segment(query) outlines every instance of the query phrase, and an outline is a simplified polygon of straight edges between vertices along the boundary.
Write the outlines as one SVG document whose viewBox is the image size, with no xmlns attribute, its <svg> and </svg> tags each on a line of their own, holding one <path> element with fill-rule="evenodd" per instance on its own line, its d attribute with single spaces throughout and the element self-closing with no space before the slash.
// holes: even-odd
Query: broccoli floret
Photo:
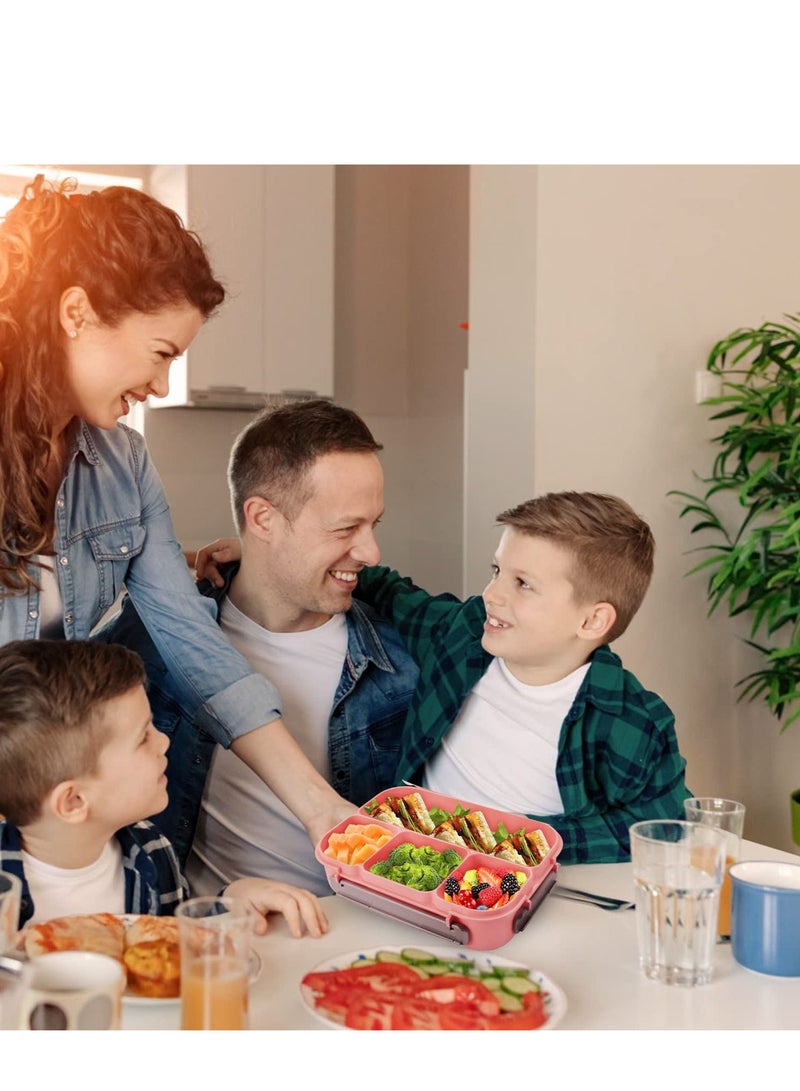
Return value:
<svg viewBox="0 0 800 1091">
<path fill-rule="evenodd" d="M 434 868 L 430 866 L 423 866 L 420 871 L 419 879 L 416 884 L 416 889 L 427 891 L 435 889 L 441 881 L 441 877 L 438 871 Z"/>
<path fill-rule="evenodd" d="M 400 867 L 409 863 L 413 858 L 413 846 L 409 843 L 404 843 L 397 846 L 389 852 L 388 861 L 391 867 Z"/>
<path fill-rule="evenodd" d="M 369 870 L 373 873 L 381 877 L 390 877 L 389 873 L 391 869 L 388 860 L 380 860 L 370 867 Z"/>
<path fill-rule="evenodd" d="M 459 853 L 453 849 L 446 849 L 441 854 L 442 869 L 443 877 L 446 877 L 453 870 L 461 864 L 462 859 Z"/>
</svg>

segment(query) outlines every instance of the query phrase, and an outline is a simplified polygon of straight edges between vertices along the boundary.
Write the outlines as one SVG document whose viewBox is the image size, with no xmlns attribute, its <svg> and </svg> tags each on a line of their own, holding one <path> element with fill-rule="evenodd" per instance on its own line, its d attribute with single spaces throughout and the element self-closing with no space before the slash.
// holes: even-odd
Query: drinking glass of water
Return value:
<svg viewBox="0 0 800 1091">
<path fill-rule="evenodd" d="M 726 840 L 721 830 L 694 822 L 675 820 L 642 821 L 630 827 L 631 854 L 633 868 L 640 967 L 647 977 L 669 984 L 692 986 L 708 983 L 712 977 L 716 944 L 720 889 L 726 865 Z"/>
</svg>

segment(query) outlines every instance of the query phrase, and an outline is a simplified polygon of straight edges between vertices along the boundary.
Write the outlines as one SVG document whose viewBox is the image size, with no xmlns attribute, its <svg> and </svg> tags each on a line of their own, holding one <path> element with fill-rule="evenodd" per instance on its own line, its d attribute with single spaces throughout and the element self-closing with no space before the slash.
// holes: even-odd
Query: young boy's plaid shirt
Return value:
<svg viewBox="0 0 800 1091">
<path fill-rule="evenodd" d="M 144 820 L 118 831 L 116 837 L 121 847 L 125 881 L 125 912 L 155 915 L 172 915 L 179 903 L 188 896 L 188 885 L 181 873 L 177 859 L 170 843 L 151 822 Z M 16 827 L 5 821 L 0 821 L 0 870 L 16 875 L 23 883 L 20 928 L 33 916 L 34 907 L 24 870 L 20 834 Z M 63 915 L 70 915 L 70 907 L 65 905 Z"/>
<path fill-rule="evenodd" d="M 683 818 L 683 800 L 692 794 L 684 785 L 685 761 L 679 751 L 672 712 L 658 696 L 644 688 L 606 644 L 594 651 L 588 671 L 560 732 L 556 771 L 564 812 L 559 815 L 529 815 L 554 827 L 564 839 L 559 863 L 616 862 L 630 860 L 629 826 L 640 819 Z M 493 657 L 480 646 L 486 612 L 480 595 L 463 602 L 450 594 L 432 596 L 387 567 L 374 567 L 360 573 L 357 593 L 394 623 L 421 669 L 417 690 L 405 723 L 395 783 L 421 783 L 424 764 L 440 745 L 474 685 L 486 671 Z"/>
</svg>

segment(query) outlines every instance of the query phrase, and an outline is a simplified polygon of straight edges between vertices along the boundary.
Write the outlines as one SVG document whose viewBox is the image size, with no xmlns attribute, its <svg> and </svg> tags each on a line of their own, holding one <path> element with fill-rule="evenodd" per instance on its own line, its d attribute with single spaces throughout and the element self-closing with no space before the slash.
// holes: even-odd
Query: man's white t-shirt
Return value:
<svg viewBox="0 0 800 1091">
<path fill-rule="evenodd" d="M 502 659 L 494 659 L 486 672 L 472 690 L 440 748 L 425 765 L 424 786 L 436 792 L 519 814 L 555 815 L 564 812 L 556 775 L 556 765 L 561 727 L 589 668 L 587 663 L 557 682 L 537 686 L 525 684 L 515 678 Z"/>
<path fill-rule="evenodd" d="M 194 843 L 187 862 L 186 873 L 193 894 L 215 894 L 230 881 L 246 876 L 258 876 L 282 881 L 326 895 L 331 891 L 307 834 L 297 818 L 233 751 L 216 747 L 206 783 Z M 328 780 L 330 776 L 328 745 L 330 717 L 347 650 L 347 627 L 345 614 L 336 615 L 319 627 L 302 632 L 274 633 L 255 623 L 226 598 L 221 605 L 220 627 L 235 648 L 279 689 L 282 698 L 284 723 L 312 765 Z"/>
<path fill-rule="evenodd" d="M 121 846 L 113 837 L 105 846 L 96 861 L 85 867 L 68 869 L 44 863 L 22 850 L 22 862 L 34 907 L 31 923 L 37 923 L 65 915 L 80 915 L 101 912 L 120 914 L 125 913 L 125 882 Z"/>
</svg>

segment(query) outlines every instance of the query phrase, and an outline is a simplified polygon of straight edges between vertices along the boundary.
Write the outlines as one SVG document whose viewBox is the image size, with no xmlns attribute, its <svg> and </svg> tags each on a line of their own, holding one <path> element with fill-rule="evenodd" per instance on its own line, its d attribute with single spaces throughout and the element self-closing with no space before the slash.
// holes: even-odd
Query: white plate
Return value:
<svg viewBox="0 0 800 1091">
<path fill-rule="evenodd" d="M 180 996 L 164 998 L 140 996 L 127 990 L 123 994 L 122 1000 L 124 1005 L 135 1006 L 160 1007 L 180 1004 Z M 249 961 L 250 965 L 249 985 L 251 985 L 259 978 L 263 966 L 261 956 L 251 948 Z"/>
<path fill-rule="evenodd" d="M 563 990 L 541 972 L 530 970 L 523 964 L 489 953 L 451 947 L 436 947 L 425 945 L 418 949 L 427 951 L 438 960 L 447 962 L 466 961 L 473 963 L 480 971 L 489 971 L 495 968 L 525 969 L 544 994 L 544 1008 L 547 1018 L 538 1030 L 552 1029 L 563 1017 L 567 1009 L 567 1001 Z M 354 951 L 331 958 L 316 965 L 310 972 L 323 972 L 347 968 L 359 959 L 374 958 L 378 950 L 399 953 L 405 948 L 382 945 L 374 948 Z M 301 999 L 311 1014 L 328 1026 L 338 1029 L 350 1029 L 328 1016 L 315 1006 L 312 991 L 300 985 Z"/>
</svg>

